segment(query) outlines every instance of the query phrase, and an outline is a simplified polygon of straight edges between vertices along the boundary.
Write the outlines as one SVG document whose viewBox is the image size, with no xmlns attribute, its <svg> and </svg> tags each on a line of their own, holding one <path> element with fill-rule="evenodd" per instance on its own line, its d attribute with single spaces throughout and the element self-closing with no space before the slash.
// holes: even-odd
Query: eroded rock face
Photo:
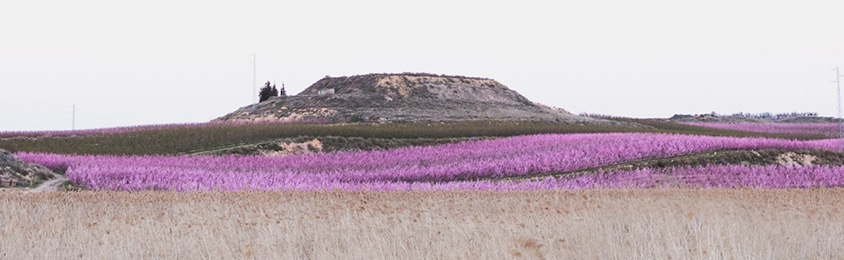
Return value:
<svg viewBox="0 0 844 260">
<path fill-rule="evenodd" d="M 55 177 L 55 173 L 43 166 L 30 164 L 23 162 L 15 158 L 11 152 L 0 149 L 0 188 L 31 187 L 35 183 L 41 182 Z"/>
<path fill-rule="evenodd" d="M 514 91 L 492 79 L 455 76 L 443 76 L 428 74 L 372 74 L 360 76 L 325 78 L 315 83 L 298 95 L 309 96 L 319 96 L 321 92 L 330 93 L 322 90 L 333 90 L 334 95 L 360 95 L 383 96 L 385 100 L 426 99 L 445 101 L 454 101 L 500 103 L 514 105 L 532 105 L 533 103 Z"/>
<path fill-rule="evenodd" d="M 776 158 L 776 162 L 780 165 L 791 166 L 811 166 L 816 159 L 817 161 L 817 156 L 809 154 L 803 154 L 792 152 L 788 152 L 780 155 Z"/>
<path fill-rule="evenodd" d="M 258 152 L 265 156 L 276 156 L 297 155 L 306 154 L 319 153 L 323 151 L 323 145 L 321 141 L 317 139 L 313 139 L 305 142 L 280 142 L 275 144 L 277 149 L 259 149 Z"/>
<path fill-rule="evenodd" d="M 295 96 L 279 97 L 259 104 L 257 111 L 250 105 L 218 119 L 218 121 L 287 121 L 340 122 L 427 122 L 489 120 L 518 121 L 523 120 L 569 122 L 589 122 L 597 120 L 591 118 L 576 116 L 566 111 L 536 104 L 500 83 L 492 79 L 428 74 L 373 74 L 345 77 L 325 77 Z"/>
</svg>

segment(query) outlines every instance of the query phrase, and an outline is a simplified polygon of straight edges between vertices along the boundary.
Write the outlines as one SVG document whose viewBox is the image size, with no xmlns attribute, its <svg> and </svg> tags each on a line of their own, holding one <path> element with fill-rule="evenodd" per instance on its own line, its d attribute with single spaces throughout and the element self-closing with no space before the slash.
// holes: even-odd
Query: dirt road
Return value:
<svg viewBox="0 0 844 260">
<path fill-rule="evenodd" d="M 59 191 L 62 184 L 69 180 L 66 176 L 62 175 L 56 175 L 56 178 L 46 181 L 42 183 L 37 187 L 33 189 L 26 191 L 29 192 L 54 192 Z"/>
</svg>

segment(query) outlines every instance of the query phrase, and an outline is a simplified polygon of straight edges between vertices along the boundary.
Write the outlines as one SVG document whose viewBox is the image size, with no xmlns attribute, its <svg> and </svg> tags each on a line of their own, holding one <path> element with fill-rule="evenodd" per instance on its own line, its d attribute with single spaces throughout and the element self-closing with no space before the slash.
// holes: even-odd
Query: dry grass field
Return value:
<svg viewBox="0 0 844 260">
<path fill-rule="evenodd" d="M 844 189 L 775 190 L 653 189 L 646 190 L 525 191 L 507 192 L 451 191 L 427 192 L 240 192 L 236 193 L 110 192 L 27 193 L 6 191 L 0 194 L 0 259 L 399 259 L 777 259 L 844 259 Z"/>
</svg>

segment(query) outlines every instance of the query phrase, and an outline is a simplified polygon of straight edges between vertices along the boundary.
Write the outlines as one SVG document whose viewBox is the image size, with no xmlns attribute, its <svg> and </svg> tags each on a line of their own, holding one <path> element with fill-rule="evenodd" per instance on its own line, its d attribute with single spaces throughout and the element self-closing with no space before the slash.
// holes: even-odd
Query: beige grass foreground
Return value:
<svg viewBox="0 0 844 260">
<path fill-rule="evenodd" d="M 364 192 L 275 193 L 269 192 L 237 193 L 106 192 L 36 193 L 0 192 L 0 259 L 137 258 L 200 259 L 349 259 L 412 259 L 567 258 L 657 258 L 731 258 L 744 255 L 754 259 L 844 259 L 844 189 L 784 190 L 669 190 L 597 190 L 575 191 L 485 192 L 458 191 L 442 192 Z"/>
</svg>

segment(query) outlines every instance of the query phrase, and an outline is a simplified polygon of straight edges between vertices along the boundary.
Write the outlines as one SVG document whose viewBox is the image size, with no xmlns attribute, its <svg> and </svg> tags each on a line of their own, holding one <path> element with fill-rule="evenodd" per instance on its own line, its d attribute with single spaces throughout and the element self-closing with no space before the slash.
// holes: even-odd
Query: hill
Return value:
<svg viewBox="0 0 844 260">
<path fill-rule="evenodd" d="M 595 122 L 609 122 L 607 121 L 574 115 L 562 109 L 549 107 L 532 102 L 517 92 L 492 79 L 471 77 L 424 74 L 404 73 L 400 74 L 372 74 L 344 77 L 326 77 L 318 81 L 297 95 L 273 98 L 259 104 L 256 109 L 249 105 L 214 121 L 294 121 L 317 122 L 435 122 L 497 120 L 506 121 L 544 121 L 574 123 Z"/>
</svg>

